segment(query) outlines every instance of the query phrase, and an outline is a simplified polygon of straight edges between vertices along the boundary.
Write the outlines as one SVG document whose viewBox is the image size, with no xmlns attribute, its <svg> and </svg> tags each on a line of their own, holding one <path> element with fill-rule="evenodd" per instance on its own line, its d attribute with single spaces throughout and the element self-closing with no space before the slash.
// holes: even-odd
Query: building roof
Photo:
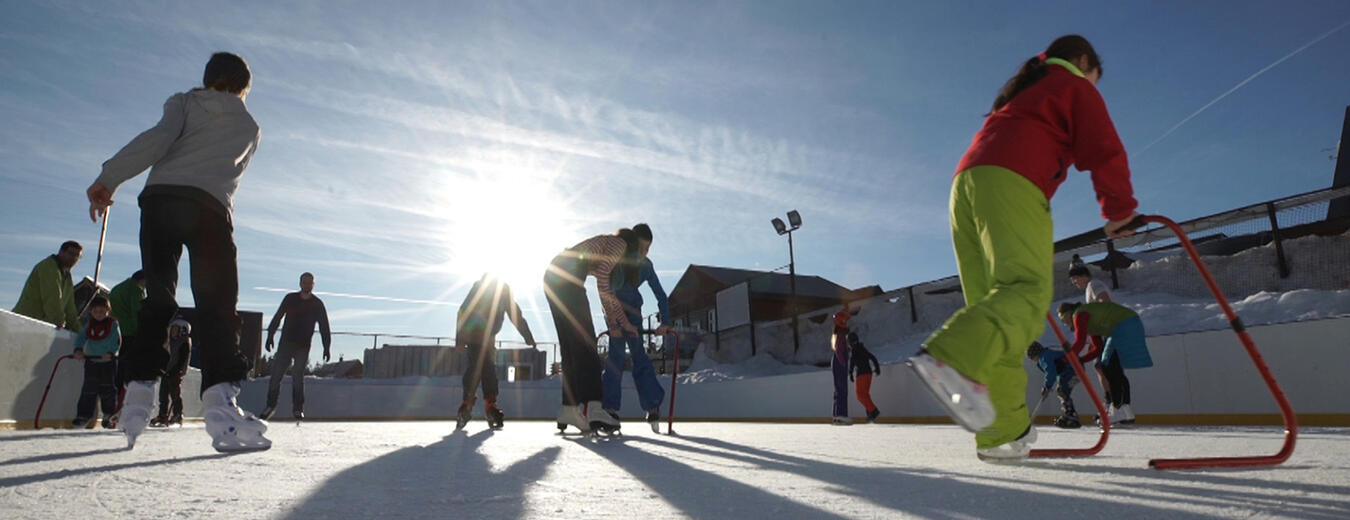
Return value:
<svg viewBox="0 0 1350 520">
<path fill-rule="evenodd" d="M 737 284 L 748 281 L 750 293 L 789 296 L 792 292 L 791 274 L 785 273 L 690 264 L 670 295 L 672 300 L 682 299 L 686 292 L 692 291 L 705 294 L 712 293 Z M 861 292 L 869 296 L 881 292 L 878 286 L 868 286 L 855 291 L 818 276 L 796 274 L 796 292 L 799 297 L 843 300 L 851 299 Z M 705 287 L 700 278 L 709 282 Z"/>
</svg>

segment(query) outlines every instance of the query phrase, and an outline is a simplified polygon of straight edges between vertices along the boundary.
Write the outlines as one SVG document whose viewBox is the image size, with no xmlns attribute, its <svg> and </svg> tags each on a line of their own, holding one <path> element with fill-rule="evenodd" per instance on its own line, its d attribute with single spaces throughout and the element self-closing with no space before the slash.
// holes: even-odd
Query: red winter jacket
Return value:
<svg viewBox="0 0 1350 520">
<path fill-rule="evenodd" d="M 1046 76 L 1014 97 L 1012 101 L 988 117 L 956 169 L 958 173 L 976 166 L 990 165 L 1003 167 L 1019 173 L 1037 185 L 1049 200 L 1066 177 L 1068 167 L 1075 166 L 1081 171 L 1091 171 L 1091 176 L 1104 219 L 1115 220 L 1127 218 L 1137 206 L 1132 191 L 1126 153 L 1113 125 L 1104 102 L 1093 84 L 1062 66 L 1051 64 Z"/>
</svg>

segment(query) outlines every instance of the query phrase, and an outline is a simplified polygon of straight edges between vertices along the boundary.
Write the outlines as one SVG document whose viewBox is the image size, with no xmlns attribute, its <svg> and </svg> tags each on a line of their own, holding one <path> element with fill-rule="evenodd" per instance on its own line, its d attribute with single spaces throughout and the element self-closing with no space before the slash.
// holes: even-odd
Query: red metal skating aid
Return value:
<svg viewBox="0 0 1350 520">
<path fill-rule="evenodd" d="M 73 358 L 74 354 L 67 354 L 58 358 L 55 364 L 50 377 L 35 413 L 34 422 L 34 429 L 40 429 L 40 415 L 51 386 L 57 371 L 62 361 L 66 359 Z"/>
<path fill-rule="evenodd" d="M 1168 218 L 1156 215 L 1145 215 L 1130 223 L 1129 227 L 1137 227 L 1145 223 L 1156 223 L 1168 227 L 1176 236 L 1186 251 L 1225 314 L 1229 322 L 1280 408 L 1285 428 L 1285 439 L 1282 447 L 1276 454 L 1265 456 L 1251 456 L 1155 459 L 1149 460 L 1149 466 L 1156 469 L 1186 469 L 1216 467 L 1236 467 L 1281 464 L 1291 456 L 1295 448 L 1297 433 L 1297 418 L 1291 406 L 1242 323 L 1215 282 L 1199 254 L 1180 226 Z"/>
</svg>

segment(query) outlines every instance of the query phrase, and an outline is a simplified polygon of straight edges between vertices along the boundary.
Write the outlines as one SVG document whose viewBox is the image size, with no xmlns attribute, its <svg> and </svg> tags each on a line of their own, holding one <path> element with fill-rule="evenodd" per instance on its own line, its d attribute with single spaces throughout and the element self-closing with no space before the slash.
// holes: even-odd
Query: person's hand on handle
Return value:
<svg viewBox="0 0 1350 520">
<path fill-rule="evenodd" d="M 1109 221 L 1103 228 L 1109 238 L 1118 238 L 1134 234 L 1136 226 L 1130 226 L 1141 215 L 1137 212 L 1132 212 L 1131 215 L 1124 219 Z"/>
<path fill-rule="evenodd" d="M 90 203 L 89 214 L 91 221 L 97 222 L 100 217 L 106 215 L 108 208 L 113 204 L 112 193 L 108 188 L 95 181 L 87 190 L 86 194 Z"/>
</svg>

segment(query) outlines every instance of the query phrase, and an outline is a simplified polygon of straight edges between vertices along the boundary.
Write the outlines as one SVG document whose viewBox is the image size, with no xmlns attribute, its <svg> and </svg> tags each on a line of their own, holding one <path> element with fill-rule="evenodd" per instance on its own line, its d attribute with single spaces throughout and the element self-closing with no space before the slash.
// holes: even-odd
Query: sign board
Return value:
<svg viewBox="0 0 1350 520">
<path fill-rule="evenodd" d="M 742 282 L 718 292 L 716 296 L 716 303 L 717 315 L 715 331 L 726 330 L 741 326 L 750 323 L 750 304 L 748 282 Z"/>
</svg>

